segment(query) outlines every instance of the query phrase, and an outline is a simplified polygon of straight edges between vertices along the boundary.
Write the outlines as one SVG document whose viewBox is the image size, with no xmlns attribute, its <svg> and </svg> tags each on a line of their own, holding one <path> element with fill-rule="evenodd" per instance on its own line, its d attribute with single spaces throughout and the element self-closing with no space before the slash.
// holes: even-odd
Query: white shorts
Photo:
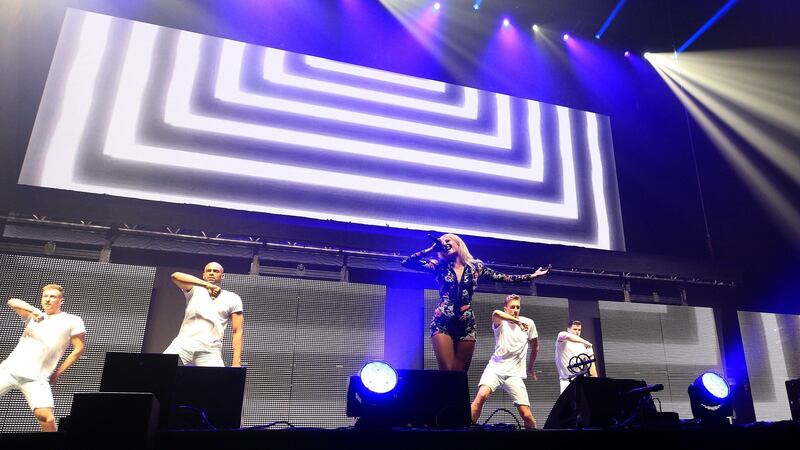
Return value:
<svg viewBox="0 0 800 450">
<path fill-rule="evenodd" d="M 518 376 L 513 376 L 497 375 L 488 365 L 482 375 L 479 382 L 479 386 L 487 386 L 493 393 L 498 387 L 502 387 L 511 397 L 515 405 L 522 406 L 530 406 L 527 390 L 522 377 Z"/>
<path fill-rule="evenodd" d="M 13 375 L 3 368 L 0 368 L 0 397 L 13 389 L 19 389 L 23 394 L 32 410 L 40 408 L 54 408 L 54 402 L 51 387 L 48 381 L 40 380 L 30 380 L 26 378 L 20 378 Z"/>
<path fill-rule="evenodd" d="M 178 354 L 183 365 L 190 365 L 208 367 L 224 367 L 224 363 L 222 359 L 220 351 L 202 351 L 190 349 L 176 339 L 170 345 L 164 352 L 164 354 Z"/>
</svg>

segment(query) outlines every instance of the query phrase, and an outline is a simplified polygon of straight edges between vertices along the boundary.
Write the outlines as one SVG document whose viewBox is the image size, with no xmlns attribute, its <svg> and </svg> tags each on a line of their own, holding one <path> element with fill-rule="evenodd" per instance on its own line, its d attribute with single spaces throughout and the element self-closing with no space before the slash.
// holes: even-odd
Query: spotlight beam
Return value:
<svg viewBox="0 0 800 450">
<path fill-rule="evenodd" d="M 718 117 L 768 159 L 772 163 L 800 186 L 800 159 L 796 156 L 794 151 L 764 131 L 762 127 L 755 125 L 745 117 L 734 112 L 722 102 L 708 93 L 709 89 L 705 85 L 701 86 L 695 81 L 691 81 L 672 64 L 666 64 L 660 67 L 687 92 L 700 102 L 703 106 Z"/>
<path fill-rule="evenodd" d="M 678 48 L 677 53 L 681 53 L 685 50 L 702 35 L 715 23 L 731 9 L 739 0 L 729 0 L 725 5 L 690 37 L 682 46 Z"/>
<path fill-rule="evenodd" d="M 800 244 L 800 214 L 790 200 L 778 189 L 771 182 L 744 154 L 744 153 L 725 133 L 699 105 L 696 101 L 689 97 L 678 85 L 653 59 L 658 60 L 660 58 L 650 58 L 653 66 L 658 74 L 681 102 L 687 110 L 737 172 L 748 187 L 760 197 L 763 202 L 770 206 L 764 209 L 772 215 L 776 223 L 784 228 L 789 236 L 794 239 L 795 246 Z M 660 56 L 666 60 L 670 57 Z"/>
<path fill-rule="evenodd" d="M 800 90 L 796 85 L 795 77 L 800 74 L 800 63 L 793 63 L 789 61 L 800 61 L 800 52 L 755 50 L 746 52 L 738 51 L 730 51 L 719 54 L 715 52 L 692 53 L 682 56 L 680 64 L 664 64 L 687 78 L 696 82 L 719 96 L 752 114 L 760 116 L 765 120 L 787 132 L 800 138 Z"/>
<path fill-rule="evenodd" d="M 620 0 L 616 6 L 612 11 L 600 29 L 595 35 L 596 39 L 600 39 L 604 33 L 613 21 L 621 9 L 625 5 L 626 0 Z"/>
</svg>

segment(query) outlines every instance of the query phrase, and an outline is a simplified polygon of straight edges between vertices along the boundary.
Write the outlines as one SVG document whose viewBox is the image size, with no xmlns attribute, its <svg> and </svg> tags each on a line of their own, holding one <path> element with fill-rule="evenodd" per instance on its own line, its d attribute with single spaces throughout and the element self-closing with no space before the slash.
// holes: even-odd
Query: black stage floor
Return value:
<svg viewBox="0 0 800 450">
<path fill-rule="evenodd" d="M 231 449 L 353 449 L 402 449 L 406 450 L 441 449 L 582 449 L 603 450 L 666 448 L 684 450 L 697 448 L 721 450 L 730 449 L 765 450 L 765 445 L 795 448 L 800 435 L 800 424 L 792 421 L 712 428 L 685 426 L 669 429 L 611 430 L 584 429 L 580 430 L 545 430 L 517 431 L 490 429 L 446 430 L 406 429 L 378 430 L 361 430 L 349 429 L 335 430 L 300 428 L 259 430 L 173 431 L 157 433 L 149 445 L 133 436 L 125 436 L 123 432 L 85 436 L 75 436 L 68 433 L 52 433 L 0 434 L 0 449 L 88 449 L 92 448 L 115 449 L 151 448 L 155 450 L 190 449 L 194 450 Z"/>
</svg>

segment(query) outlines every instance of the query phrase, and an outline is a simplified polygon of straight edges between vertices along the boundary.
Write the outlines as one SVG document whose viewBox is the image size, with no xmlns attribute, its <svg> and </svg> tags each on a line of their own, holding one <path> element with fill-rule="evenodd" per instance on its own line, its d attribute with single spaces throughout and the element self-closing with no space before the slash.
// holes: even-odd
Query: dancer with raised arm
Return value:
<svg viewBox="0 0 800 450">
<path fill-rule="evenodd" d="M 225 277 L 224 269 L 219 263 L 211 262 L 204 267 L 202 279 L 180 272 L 173 273 L 171 277 L 174 284 L 182 290 L 187 300 L 184 318 L 178 335 L 163 353 L 170 354 L 178 354 L 184 365 L 223 367 L 222 350 L 222 340 L 226 327 L 230 322 L 232 330 L 233 367 L 240 367 L 243 342 L 243 307 L 241 299 L 237 294 L 221 288 L 221 284 Z"/>
<path fill-rule="evenodd" d="M 48 284 L 43 287 L 41 301 L 42 311 L 19 298 L 10 298 L 7 303 L 25 322 L 25 328 L 16 347 L 0 365 L 0 397 L 13 389 L 19 389 L 25 397 L 43 432 L 57 432 L 54 414 L 54 401 L 51 388 L 68 369 L 80 358 L 84 351 L 86 330 L 82 318 L 60 310 L 64 300 L 62 286 L 55 284 Z M 71 344 L 73 349 L 61 365 L 57 367 L 59 360 Z"/>
<path fill-rule="evenodd" d="M 519 295 L 511 294 L 505 300 L 503 310 L 495 310 L 492 315 L 493 330 L 496 343 L 494 352 L 480 379 L 478 392 L 471 406 L 471 416 L 473 423 L 477 423 L 485 402 L 498 387 L 502 387 L 512 399 L 520 414 L 527 429 L 536 429 L 536 421 L 530 410 L 530 401 L 524 381 L 526 374 L 536 381 L 537 377 L 533 367 L 539 350 L 538 333 L 533 320 L 520 316 L 521 304 Z M 530 357 L 526 360 L 528 347 L 530 350 Z"/>
<path fill-rule="evenodd" d="M 572 373 L 568 367 L 573 357 L 584 354 L 592 358 L 594 357 L 593 347 L 590 342 L 580 337 L 582 329 L 582 323 L 578 320 L 569 320 L 567 330 L 559 333 L 556 344 L 555 361 L 559 376 L 560 382 L 560 389 L 562 393 L 569 385 Z M 589 371 L 589 375 L 593 377 L 598 377 L 595 363 L 591 363 Z"/>
</svg>

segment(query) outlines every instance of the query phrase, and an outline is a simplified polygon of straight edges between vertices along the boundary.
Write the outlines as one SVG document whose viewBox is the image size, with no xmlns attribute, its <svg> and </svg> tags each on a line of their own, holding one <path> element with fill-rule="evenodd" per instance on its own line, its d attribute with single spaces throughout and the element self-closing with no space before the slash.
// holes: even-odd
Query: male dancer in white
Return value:
<svg viewBox="0 0 800 450">
<path fill-rule="evenodd" d="M 173 273 L 171 277 L 174 284 L 184 292 L 187 302 L 184 318 L 178 335 L 163 353 L 170 354 L 178 354 L 183 364 L 188 365 L 223 367 L 224 363 L 221 356 L 222 340 L 225 329 L 230 321 L 232 330 L 233 367 L 240 367 L 243 341 L 243 306 L 240 297 L 233 292 L 221 289 L 220 285 L 225 276 L 223 267 L 219 263 L 211 262 L 204 267 L 202 279 L 180 272 Z"/>
<path fill-rule="evenodd" d="M 40 425 L 42 431 L 51 432 L 56 431 L 56 424 L 54 414 L 54 402 L 51 385 L 56 383 L 61 375 L 80 358 L 84 351 L 86 330 L 83 321 L 80 317 L 63 312 L 61 308 L 63 301 L 63 288 L 56 284 L 49 284 L 43 287 L 41 302 L 43 311 L 19 299 L 12 298 L 6 303 L 22 318 L 26 325 L 18 344 L 8 357 L 0 365 L 0 396 L 15 388 L 22 392 Z M 71 343 L 73 349 L 61 366 L 56 369 L 59 360 Z"/>
<path fill-rule="evenodd" d="M 496 343 L 495 351 L 483 373 L 479 382 L 479 390 L 471 406 L 471 416 L 474 424 L 478 421 L 483 405 L 497 387 L 502 387 L 510 395 L 520 414 L 527 429 L 536 429 L 536 422 L 531 412 L 528 394 L 523 380 L 528 374 L 535 382 L 537 378 L 533 366 L 539 350 L 538 335 L 534 322 L 528 318 L 519 316 L 520 310 L 520 296 L 513 294 L 506 297 L 503 311 L 495 310 L 492 316 L 493 327 Z M 531 355 L 526 364 L 527 347 L 531 348 Z"/>
<path fill-rule="evenodd" d="M 573 374 L 567 368 L 571 359 L 575 356 L 584 353 L 591 357 L 594 356 L 592 345 L 591 343 L 580 337 L 582 326 L 581 322 L 577 320 L 570 320 L 566 330 L 559 333 L 556 344 L 555 361 L 559 375 L 560 381 L 560 389 L 562 393 L 570 383 L 569 377 Z M 589 374 L 593 377 L 597 377 L 596 363 L 591 363 Z"/>
</svg>

